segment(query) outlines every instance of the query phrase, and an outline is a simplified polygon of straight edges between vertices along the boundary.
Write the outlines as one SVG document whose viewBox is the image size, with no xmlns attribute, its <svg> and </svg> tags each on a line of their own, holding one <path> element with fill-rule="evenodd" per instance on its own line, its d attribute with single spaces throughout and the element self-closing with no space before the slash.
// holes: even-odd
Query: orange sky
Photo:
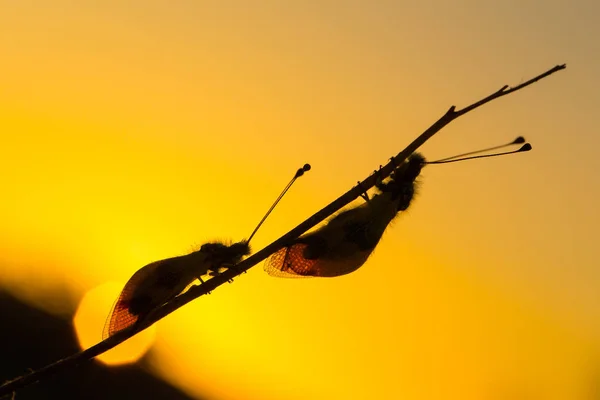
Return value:
<svg viewBox="0 0 600 400">
<path fill-rule="evenodd" d="M 351 187 L 428 127 L 451 105 L 466 106 L 506 84 L 517 84 L 565 61 L 567 70 L 458 119 L 421 148 L 426 157 L 436 158 L 501 143 L 523 134 L 535 148 L 525 155 L 425 168 L 420 193 L 410 210 L 393 225 L 368 263 L 354 274 L 334 279 L 283 280 L 267 276 L 260 265 L 239 279 L 194 302 L 160 322 L 146 337 L 155 337 L 154 371 L 191 394 L 214 399 L 540 399 L 587 399 L 600 361 L 600 274 L 596 247 L 600 193 L 597 115 L 600 104 L 599 4 L 589 1 L 424 2 L 419 3 L 340 1 L 228 1 L 213 2 L 105 1 L 100 5 L 64 1 L 4 2 L 0 16 L 0 161 L 2 189 L 0 200 L 0 285 L 28 300 L 63 316 L 73 312 L 86 292 L 112 281 L 112 293 L 104 292 L 82 325 L 91 343 L 100 339 L 102 323 L 118 290 L 136 270 L 150 261 L 185 253 L 207 240 L 245 238 L 298 167 L 309 161 L 314 169 L 298 183 L 256 237 L 253 248 L 260 249 Z"/>
</svg>

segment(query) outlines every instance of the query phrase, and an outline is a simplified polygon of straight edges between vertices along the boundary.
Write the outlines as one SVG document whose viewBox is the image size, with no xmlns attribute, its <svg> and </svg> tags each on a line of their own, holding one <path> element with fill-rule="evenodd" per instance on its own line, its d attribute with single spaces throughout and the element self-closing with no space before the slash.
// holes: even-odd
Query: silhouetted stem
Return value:
<svg viewBox="0 0 600 400">
<path fill-rule="evenodd" d="M 189 302 L 212 291 L 221 285 L 241 274 L 282 248 L 296 238 L 360 196 L 364 191 L 373 187 L 378 179 L 383 179 L 389 176 L 393 170 L 395 164 L 400 164 L 436 133 L 455 119 L 493 100 L 521 89 L 556 72 L 566 68 L 566 63 L 555 67 L 517 86 L 511 88 L 507 85 L 489 96 L 458 111 L 453 106 L 437 121 L 404 149 L 394 157 L 394 162 L 391 161 L 380 169 L 376 175 L 372 174 L 360 183 L 287 233 L 280 238 L 232 268 L 198 286 L 194 286 L 168 303 L 157 309 L 144 320 L 128 329 L 119 332 L 105 340 L 87 349 L 30 373 L 6 382 L 0 387 L 0 397 L 7 395 L 18 389 L 45 379 L 62 371 L 79 365 L 109 350 L 143 330 Z"/>
</svg>

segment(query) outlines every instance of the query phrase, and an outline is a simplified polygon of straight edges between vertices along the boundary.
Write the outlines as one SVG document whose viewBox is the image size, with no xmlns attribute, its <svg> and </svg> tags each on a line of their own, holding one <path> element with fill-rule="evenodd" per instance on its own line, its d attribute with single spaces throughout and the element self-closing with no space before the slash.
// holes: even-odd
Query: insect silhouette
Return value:
<svg viewBox="0 0 600 400">
<path fill-rule="evenodd" d="M 379 181 L 376 185 L 377 193 L 370 199 L 365 191 L 362 196 L 365 200 L 363 204 L 340 212 L 319 229 L 299 237 L 290 244 L 269 257 L 264 264 L 265 271 L 271 276 L 292 278 L 299 277 L 336 277 L 354 272 L 365 263 L 379 242 L 385 230 L 399 213 L 408 209 L 415 194 L 417 185 L 416 181 L 423 167 L 430 164 L 440 164 L 516 153 L 532 150 L 531 145 L 521 136 L 510 143 L 429 162 L 419 153 L 414 153 L 404 162 L 396 167 L 387 182 Z M 523 145 L 517 150 L 484 155 L 472 156 L 474 154 L 482 153 L 518 144 Z"/>
<path fill-rule="evenodd" d="M 249 242 L 272 211 L 297 178 L 301 176 L 311 168 L 308 163 L 299 169 L 256 227 L 248 239 L 229 245 L 219 242 L 204 243 L 199 250 L 189 254 L 165 259 L 153 262 L 139 269 L 128 281 L 121 292 L 108 317 L 103 330 L 103 340 L 145 319 L 152 311 L 171 300 L 181 293 L 197 279 L 204 284 L 202 276 L 214 276 L 219 274 L 222 269 L 233 267 L 251 252 Z"/>
</svg>

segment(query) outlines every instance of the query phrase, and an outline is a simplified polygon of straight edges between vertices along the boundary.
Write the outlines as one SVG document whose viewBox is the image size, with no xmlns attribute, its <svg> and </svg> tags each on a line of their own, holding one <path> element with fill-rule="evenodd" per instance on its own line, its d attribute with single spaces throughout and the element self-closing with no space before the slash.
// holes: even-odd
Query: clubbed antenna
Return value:
<svg viewBox="0 0 600 400">
<path fill-rule="evenodd" d="M 305 172 L 308 172 L 311 168 L 310 164 L 304 164 L 303 168 L 299 168 L 296 172 L 294 176 L 281 193 L 256 227 L 250 236 L 246 243 L 249 243 L 252 238 L 256 233 L 260 227 L 275 207 L 292 185 L 299 177 L 303 176 Z"/>
<path fill-rule="evenodd" d="M 441 164 L 462 161 L 473 159 L 499 156 L 517 153 L 524 152 L 532 150 L 531 144 L 527 143 L 524 137 L 520 136 L 513 141 L 509 143 L 485 149 L 479 150 L 474 151 L 441 159 L 434 161 L 425 162 L 424 164 Z M 497 153 L 472 156 L 471 155 L 475 154 L 482 153 L 507 147 L 512 146 L 518 144 L 523 144 L 520 148 L 516 150 Z"/>
</svg>

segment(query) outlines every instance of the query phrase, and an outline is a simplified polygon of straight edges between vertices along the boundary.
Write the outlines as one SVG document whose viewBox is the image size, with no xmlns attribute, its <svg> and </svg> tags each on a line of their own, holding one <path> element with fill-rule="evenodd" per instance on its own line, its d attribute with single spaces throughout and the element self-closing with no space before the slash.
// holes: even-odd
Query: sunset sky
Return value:
<svg viewBox="0 0 600 400">
<path fill-rule="evenodd" d="M 600 3 L 596 1 L 430 1 L 426 2 L 297 0 L 293 1 L 34 1 L 0 0 L 0 285 L 23 300 L 70 319 L 83 299 L 76 322 L 84 347 L 100 341 L 104 321 L 122 286 L 137 269 L 154 260 L 188 253 L 207 241 L 245 239 L 299 166 L 309 161 L 314 169 L 298 181 L 252 242 L 257 251 L 351 188 L 404 147 L 453 105 L 464 107 L 507 84 L 516 85 L 558 64 L 567 63 L 567 69 L 459 118 L 420 148 L 431 159 L 504 143 L 521 134 L 533 144 L 533 152 L 507 157 L 424 168 L 419 194 L 408 211 L 395 221 L 368 262 L 356 272 L 339 278 L 286 280 L 268 276 L 258 264 L 247 274 L 180 309 L 137 338 L 138 346 L 153 345 L 152 372 L 192 395 L 218 400 L 383 399 L 426 400 L 593 399 L 593 386 L 600 387 L 600 270 L 598 256 L 600 185 L 599 129 L 600 91 Z"/>
</svg>

